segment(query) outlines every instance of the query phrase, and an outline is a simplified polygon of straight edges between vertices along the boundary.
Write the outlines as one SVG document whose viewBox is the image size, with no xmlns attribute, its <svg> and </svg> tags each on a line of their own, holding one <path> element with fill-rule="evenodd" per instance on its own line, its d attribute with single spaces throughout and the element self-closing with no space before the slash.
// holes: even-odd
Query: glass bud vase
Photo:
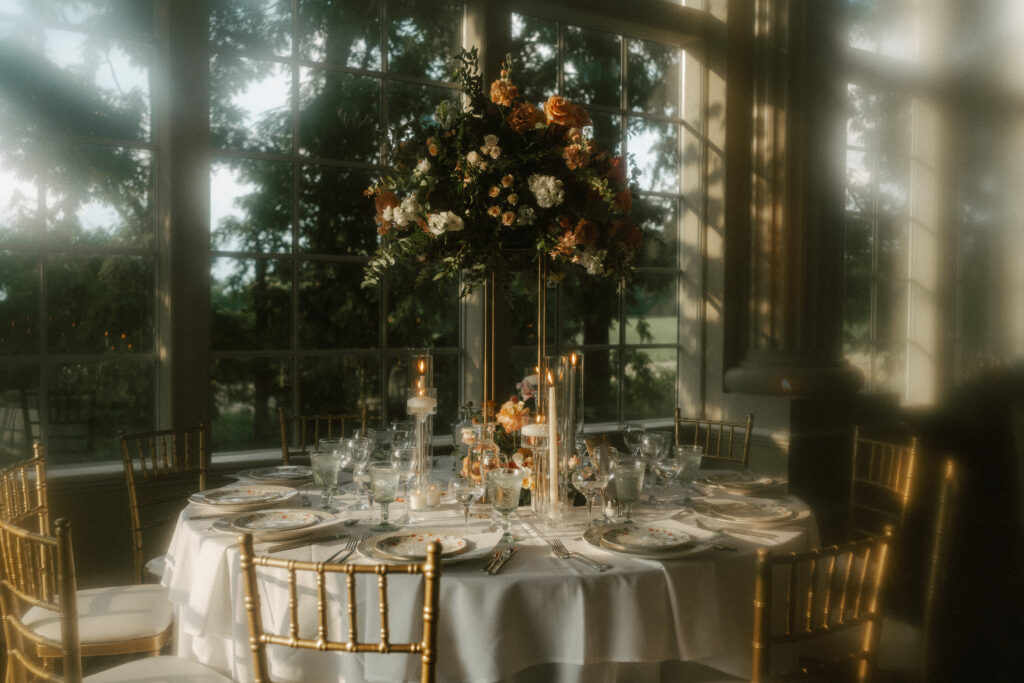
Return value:
<svg viewBox="0 0 1024 683">
<path fill-rule="evenodd" d="M 486 483 L 486 473 L 501 466 L 502 455 L 498 446 L 494 440 L 494 433 L 495 425 L 493 422 L 476 426 L 476 437 L 473 445 L 469 447 L 470 471 L 472 477 Z M 482 500 L 487 500 L 488 497 L 486 491 Z"/>
</svg>

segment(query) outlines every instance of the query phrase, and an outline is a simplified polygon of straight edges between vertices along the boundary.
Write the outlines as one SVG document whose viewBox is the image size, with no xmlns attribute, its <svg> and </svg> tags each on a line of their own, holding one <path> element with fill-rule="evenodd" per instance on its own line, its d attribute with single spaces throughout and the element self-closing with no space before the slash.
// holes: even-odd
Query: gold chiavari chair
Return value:
<svg viewBox="0 0 1024 683">
<path fill-rule="evenodd" d="M 170 638 L 172 623 L 172 608 L 162 586 L 119 586 L 89 589 L 78 592 L 78 627 L 82 656 L 116 655 L 141 653 L 157 655 Z M 0 506 L 0 520 L 11 529 L 42 536 L 50 535 L 44 448 L 36 443 L 34 459 L 0 468 L 0 490 L 3 494 Z M 17 581 L 21 571 L 28 572 L 31 581 L 54 586 L 56 566 L 51 562 L 35 568 L 23 564 L 24 559 L 11 550 L 0 573 L 4 580 Z M 60 621 L 43 609 L 25 614 L 24 626 L 51 640 L 59 640 Z M 34 654 L 41 658 L 60 658 L 62 650 L 40 646 L 40 650 Z M 0 606 L 5 621 L 14 618 L 6 599 Z M 40 572 L 44 579 L 35 578 L 34 570 Z"/>
<path fill-rule="evenodd" d="M 146 564 L 146 548 L 167 548 L 175 521 L 190 494 L 206 489 L 206 478 L 210 458 L 208 425 L 131 434 L 120 433 L 120 439 L 124 469 L 129 496 L 135 583 L 142 583 L 145 569 L 158 576 L 162 573 L 162 557 L 156 557 Z"/>
<path fill-rule="evenodd" d="M 743 422 L 736 422 L 684 417 L 680 409 L 676 407 L 674 419 L 676 445 L 691 445 L 702 446 L 705 451 L 701 466 L 747 469 L 752 435 L 753 414 L 748 414 Z"/>
<path fill-rule="evenodd" d="M 309 457 L 309 447 L 315 448 L 320 438 L 338 438 L 343 436 L 357 424 L 362 428 L 367 428 L 369 412 L 365 405 L 359 413 L 343 414 L 322 414 L 289 416 L 283 408 L 279 408 L 282 451 L 282 464 L 288 465 L 292 457 Z"/>
<path fill-rule="evenodd" d="M 69 521 L 63 518 L 56 521 L 54 537 L 26 529 L 0 518 L 0 603 L 4 608 L 4 631 L 7 647 L 7 683 L 24 683 L 41 680 L 56 683 L 126 683 L 130 681 L 187 680 L 191 683 L 224 683 L 229 680 L 195 662 L 167 656 L 149 658 L 123 664 L 83 679 L 81 635 L 81 616 L 78 611 L 80 594 L 77 589 Z"/>
<path fill-rule="evenodd" d="M 336 652 L 387 653 L 419 654 L 422 683 L 434 682 L 437 654 L 436 627 L 439 610 L 439 589 L 441 573 L 440 546 L 435 542 L 429 544 L 425 563 L 390 565 L 331 564 L 290 560 L 254 555 L 252 535 L 245 534 L 240 537 L 240 565 L 244 586 L 254 670 L 254 683 L 270 683 L 266 649 L 268 645 Z M 393 574 L 423 574 L 424 584 L 422 611 L 422 638 L 417 643 L 391 643 L 389 634 L 388 576 Z M 286 571 L 289 597 L 289 625 L 287 634 L 266 632 L 263 624 L 257 567 L 274 568 Z M 380 622 L 379 642 L 366 642 L 359 639 L 356 587 L 356 578 L 358 574 L 377 575 Z M 337 598 L 326 593 L 326 577 L 331 574 L 344 575 L 347 596 L 348 640 L 331 640 L 327 612 L 328 604 Z M 299 628 L 300 621 L 297 576 L 300 572 L 314 575 L 316 579 L 317 628 L 313 637 L 300 635 Z"/>
<path fill-rule="evenodd" d="M 883 592 L 888 571 L 892 530 L 887 528 L 883 535 L 819 549 L 776 555 L 766 548 L 758 549 L 754 604 L 753 681 L 759 683 L 771 680 L 870 680 L 875 670 L 883 610 Z M 787 644 L 800 650 L 801 655 L 809 655 L 813 659 L 801 659 L 798 670 L 786 672 L 772 671 L 772 653 Z M 780 606 L 776 606 L 776 595 L 785 595 Z"/>
<path fill-rule="evenodd" d="M 847 520 L 847 539 L 877 535 L 887 525 L 893 526 L 897 537 L 902 530 L 910 500 L 917 445 L 915 438 L 905 445 L 864 437 L 857 426 L 854 432 L 850 498 Z"/>
</svg>

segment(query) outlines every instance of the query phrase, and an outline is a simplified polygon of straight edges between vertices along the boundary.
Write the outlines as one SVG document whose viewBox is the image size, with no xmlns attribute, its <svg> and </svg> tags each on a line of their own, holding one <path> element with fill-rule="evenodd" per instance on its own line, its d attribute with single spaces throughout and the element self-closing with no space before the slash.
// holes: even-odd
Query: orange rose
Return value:
<svg viewBox="0 0 1024 683">
<path fill-rule="evenodd" d="M 587 112 L 580 107 L 571 103 L 563 97 L 558 95 L 551 95 L 544 105 L 544 109 L 548 123 L 555 123 L 574 128 L 581 128 L 592 124 Z"/>
<path fill-rule="evenodd" d="M 509 124 L 516 132 L 523 133 L 534 128 L 536 124 L 544 121 L 544 113 L 531 103 L 522 103 L 513 110 L 508 119 Z"/>
<path fill-rule="evenodd" d="M 503 106 L 512 106 L 513 102 L 519 95 L 518 88 L 506 79 L 500 78 L 492 83 L 490 90 L 490 98 L 493 103 Z"/>
<path fill-rule="evenodd" d="M 575 241 L 579 244 L 585 247 L 595 246 L 599 233 L 599 229 L 597 225 L 588 219 L 581 219 L 577 225 L 574 232 Z"/>
</svg>

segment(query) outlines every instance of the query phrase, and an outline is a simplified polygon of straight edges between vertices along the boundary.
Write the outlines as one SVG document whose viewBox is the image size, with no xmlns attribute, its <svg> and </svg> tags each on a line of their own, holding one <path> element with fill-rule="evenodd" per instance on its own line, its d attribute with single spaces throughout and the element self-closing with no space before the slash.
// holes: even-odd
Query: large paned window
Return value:
<svg viewBox="0 0 1024 683">
<path fill-rule="evenodd" d="M 155 76 L 153 3 L 142 0 L 127 4 L 25 0 L 0 3 L 0 458 L 25 457 L 34 439 L 45 439 L 51 464 L 115 458 L 118 429 L 146 429 L 155 422 L 157 342 L 155 311 L 157 270 L 154 199 L 155 138 L 151 96 Z"/>
</svg>

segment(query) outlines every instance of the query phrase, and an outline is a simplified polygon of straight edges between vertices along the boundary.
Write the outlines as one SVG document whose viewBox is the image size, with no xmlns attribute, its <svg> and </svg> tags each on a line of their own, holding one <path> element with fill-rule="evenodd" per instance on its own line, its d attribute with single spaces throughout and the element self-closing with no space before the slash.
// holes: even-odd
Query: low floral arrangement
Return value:
<svg viewBox="0 0 1024 683">
<path fill-rule="evenodd" d="M 464 295 L 486 280 L 494 270 L 521 270 L 545 258 L 549 280 L 557 281 L 571 268 L 581 269 L 592 276 L 620 278 L 629 276 L 643 233 L 629 221 L 637 170 L 628 173 L 629 161 L 596 148 L 591 135 L 591 122 L 586 110 L 554 94 L 540 108 L 522 98 L 510 75 L 509 60 L 485 98 L 475 50 L 460 53 L 455 78 L 459 81 L 465 104 L 443 100 L 429 121 L 413 123 L 407 130 L 394 133 L 388 142 L 393 170 L 383 175 L 364 193 L 374 199 L 380 244 L 365 269 L 364 287 L 376 285 L 387 270 L 400 262 L 417 266 L 417 281 L 462 279 Z"/>
</svg>

